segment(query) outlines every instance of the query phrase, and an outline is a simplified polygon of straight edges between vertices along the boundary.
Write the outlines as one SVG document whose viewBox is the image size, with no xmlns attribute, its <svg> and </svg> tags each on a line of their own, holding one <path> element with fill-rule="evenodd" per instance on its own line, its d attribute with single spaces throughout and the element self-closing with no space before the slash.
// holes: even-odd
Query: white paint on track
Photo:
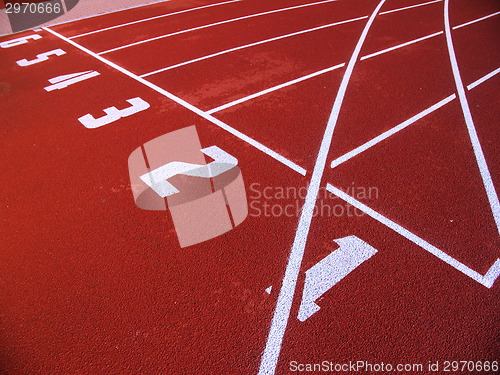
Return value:
<svg viewBox="0 0 500 375">
<path fill-rule="evenodd" d="M 142 74 L 141 77 L 145 77 L 169 70 L 204 60 L 232 52 L 259 45 L 295 36 L 324 29 L 344 24 L 361 20 L 368 18 L 367 16 L 341 21 L 312 28 L 303 30 L 296 32 L 279 36 L 248 44 L 236 47 L 201 57 L 194 59 L 170 66 L 153 71 L 148 73 Z"/>
<path fill-rule="evenodd" d="M 220 120 L 192 105 L 182 99 L 163 89 L 127 70 L 80 45 L 74 41 L 63 36 L 47 27 L 44 27 L 43 29 L 77 48 L 109 66 L 117 70 L 135 80 L 147 86 L 184 107 L 223 129 L 256 148 L 300 174 L 305 176 L 306 170 L 279 154 L 255 140 L 226 124 Z"/>
<path fill-rule="evenodd" d="M 443 1 L 441 0 L 433 0 L 435 1 L 431 1 L 423 3 L 417 4 L 410 6 L 400 8 L 382 12 L 378 15 L 383 15 L 393 13 L 404 10 L 411 9 L 415 8 L 432 4 L 437 3 Z"/>
<path fill-rule="evenodd" d="M 491 18 L 500 14 L 500 11 L 488 15 L 474 20 L 458 25 L 453 27 L 453 31 L 454 30 L 467 26 L 468 26 L 481 21 Z"/>
<path fill-rule="evenodd" d="M 500 68 L 498 68 L 484 76 L 467 86 L 467 89 L 470 90 L 476 87 L 494 76 L 499 73 L 500 73 Z"/>
<path fill-rule="evenodd" d="M 331 168 L 334 168 L 367 150 L 416 122 L 431 113 L 442 107 L 456 98 L 456 94 L 453 94 L 423 111 L 405 121 L 398 125 L 374 138 L 360 146 L 334 160 L 331 163 Z"/>
<path fill-rule="evenodd" d="M 342 63 L 304 76 L 288 81 L 284 83 L 261 91 L 247 96 L 233 101 L 207 111 L 208 115 L 229 108 L 233 106 L 261 96 L 280 89 L 309 79 L 335 70 L 344 67 L 346 63 Z"/>
<path fill-rule="evenodd" d="M 328 121 L 314 167 L 302 210 L 288 262 L 272 320 L 267 342 L 261 360 L 259 375 L 271 375 L 275 373 L 277 364 L 295 293 L 298 276 L 302 262 L 316 202 L 326 164 L 327 157 L 331 144 L 334 130 L 337 123 L 343 101 L 355 64 L 358 59 L 363 44 L 378 12 L 386 0 L 381 0 L 367 22 L 357 43 L 346 69 L 334 102 L 330 117 Z"/>
<path fill-rule="evenodd" d="M 166 38 L 173 36 L 217 26 L 252 18 L 281 12 L 312 6 L 333 2 L 338 0 L 324 0 L 322 1 L 313 3 L 309 3 L 296 6 L 278 9 L 254 14 L 235 18 L 218 22 L 200 26 L 182 30 L 175 32 L 162 35 L 155 37 L 132 43 L 124 45 L 101 52 L 98 54 L 105 54 L 126 48 L 139 45 L 150 42 Z"/>
<path fill-rule="evenodd" d="M 385 53 L 405 47 L 421 41 L 423 41 L 437 36 L 443 34 L 443 30 L 432 34 L 403 43 L 374 53 L 366 55 L 362 57 L 361 56 L 361 60 L 365 60 Z"/>
<path fill-rule="evenodd" d="M 186 13 L 207 8 L 234 3 L 242 0 L 232 0 L 229 1 L 218 3 L 192 8 L 187 9 L 157 16 L 142 19 L 135 21 L 125 23 L 116 25 L 109 27 L 103 28 L 88 32 L 69 37 L 69 39 L 73 39 L 98 33 L 123 27 L 136 24 L 158 19 Z"/>
<path fill-rule="evenodd" d="M 454 49 L 451 31 L 449 13 L 449 0 L 444 0 L 444 16 L 445 32 L 449 56 L 459 100 L 461 105 L 464 118 L 472 145 L 474 153 L 483 182 L 497 228 L 500 235 L 500 204 L 487 164 L 476 130 L 467 99 L 464 87 L 460 73 Z"/>
<path fill-rule="evenodd" d="M 468 267 L 416 235 L 365 205 L 346 193 L 328 183 L 326 189 L 337 196 L 366 214 L 427 251 L 457 270 L 486 287 L 491 288 L 493 284 L 500 274 L 500 259 L 497 259 L 484 276 Z"/>
</svg>

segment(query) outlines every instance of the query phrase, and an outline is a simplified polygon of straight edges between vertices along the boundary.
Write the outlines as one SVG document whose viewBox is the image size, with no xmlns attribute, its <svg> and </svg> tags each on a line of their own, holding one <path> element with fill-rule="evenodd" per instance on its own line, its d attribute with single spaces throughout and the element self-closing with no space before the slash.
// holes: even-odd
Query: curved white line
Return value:
<svg viewBox="0 0 500 375">
<path fill-rule="evenodd" d="M 445 0 L 444 5 L 444 16 L 445 32 L 450 61 L 457 91 L 462 110 L 475 156 L 483 182 L 492 212 L 499 233 L 500 235 L 500 204 L 482 149 L 475 127 L 466 95 L 464 85 L 461 77 L 452 40 L 449 13 L 449 0 Z"/>
<path fill-rule="evenodd" d="M 273 375 L 275 372 L 284 336 L 288 322 L 295 292 L 299 273 L 312 220 L 315 206 L 326 164 L 327 156 L 331 145 L 333 133 L 337 122 L 348 84 L 352 74 L 355 64 L 359 58 L 360 52 L 369 30 L 385 0 L 381 0 L 367 22 L 359 39 L 345 71 L 328 121 L 317 157 L 304 203 L 295 236 L 272 321 L 268 338 L 261 360 L 259 375 Z"/>
</svg>

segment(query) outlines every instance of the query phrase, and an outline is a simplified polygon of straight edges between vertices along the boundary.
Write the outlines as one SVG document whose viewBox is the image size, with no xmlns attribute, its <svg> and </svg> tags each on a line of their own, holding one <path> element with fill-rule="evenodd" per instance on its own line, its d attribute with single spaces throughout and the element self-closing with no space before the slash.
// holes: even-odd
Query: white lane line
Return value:
<svg viewBox="0 0 500 375">
<path fill-rule="evenodd" d="M 458 25 L 453 27 L 453 30 L 455 30 L 475 23 L 481 21 L 485 20 L 500 14 L 500 11 L 488 15 L 474 20 Z"/>
<path fill-rule="evenodd" d="M 360 202 L 351 196 L 340 190 L 328 183 L 326 189 L 337 196 L 366 214 L 422 248 L 435 256 L 452 267 L 486 287 L 490 289 L 500 273 L 500 259 L 497 259 L 484 276 L 468 267 L 416 235 Z"/>
<path fill-rule="evenodd" d="M 431 113 L 442 107 L 456 98 L 456 94 L 452 94 L 446 98 L 396 126 L 374 138 L 360 146 L 334 160 L 331 163 L 331 168 L 334 168 L 356 156 L 379 143 L 402 130 L 419 120 Z"/>
<path fill-rule="evenodd" d="M 145 85 L 172 100 L 216 125 L 256 148 L 300 174 L 304 176 L 306 175 L 306 170 L 288 159 L 253 139 L 203 111 L 180 98 L 144 79 L 108 60 L 102 57 L 73 41 L 63 36 L 47 27 L 43 27 L 44 30 L 63 40 L 100 61 L 109 66 L 117 70 L 135 80 Z"/>
<path fill-rule="evenodd" d="M 183 10 L 170 13 L 138 20 L 109 27 L 103 28 L 88 32 L 69 37 L 69 39 L 73 39 L 106 31 L 123 27 L 148 21 L 177 15 L 194 11 L 207 8 L 228 4 L 241 1 L 242 0 L 233 0 L 229 1 L 202 6 Z"/>
<path fill-rule="evenodd" d="M 335 70 L 344 67 L 346 63 L 342 63 L 331 67 L 327 68 L 301 77 L 296 79 L 292 80 L 286 82 L 250 95 L 233 101 L 228 103 L 212 109 L 205 112 L 209 114 L 215 113 L 233 106 L 269 93 L 280 89 L 309 79 Z"/>
<path fill-rule="evenodd" d="M 435 1 L 431 1 L 414 5 L 396 9 L 391 10 L 382 12 L 381 11 L 380 15 L 383 15 L 392 13 L 400 11 L 414 8 L 432 4 L 435 3 L 441 2 L 443 0 L 433 0 Z"/>
<path fill-rule="evenodd" d="M 467 86 L 467 89 L 470 90 L 476 87 L 497 74 L 500 73 L 500 68 L 498 68 L 493 71 L 477 80 Z"/>
<path fill-rule="evenodd" d="M 457 91 L 470 138 L 475 156 L 494 218 L 499 233 L 500 235 L 500 204 L 482 149 L 474 124 L 467 99 L 464 86 L 461 78 L 452 40 L 449 13 L 449 0 L 444 0 L 444 14 L 445 32 L 450 61 Z"/>
<path fill-rule="evenodd" d="M 112 10 L 88 16 L 86 16 L 79 18 L 72 19 L 56 23 L 50 24 L 50 27 L 56 26 L 69 23 L 87 19 L 89 19 L 97 17 L 115 13 L 124 11 L 152 5 L 167 2 L 172 0 L 158 0 L 160 1 L 151 2 L 124 8 L 122 9 Z"/>
<path fill-rule="evenodd" d="M 218 22 L 196 27 L 191 28 L 171 33 L 165 34 L 159 36 L 136 42 L 124 45 L 101 52 L 98 54 L 105 54 L 126 48 L 166 38 L 177 35 L 221 25 L 239 21 L 241 20 L 277 13 L 296 9 L 322 4 L 332 2 L 338 0 L 324 0 L 322 1 L 313 3 L 309 3 L 296 6 L 278 9 L 254 14 L 240 17 Z"/>
<path fill-rule="evenodd" d="M 443 30 L 420 38 L 415 39 L 411 41 L 400 44 L 371 54 L 366 55 L 362 57 L 361 56 L 361 60 L 365 60 L 385 53 L 416 43 L 422 41 L 432 38 L 439 35 L 443 34 Z"/>
<path fill-rule="evenodd" d="M 302 262 L 316 202 L 326 164 L 327 156 L 331 145 L 333 133 L 337 122 L 347 87 L 360 52 L 369 30 L 377 14 L 386 0 L 381 0 L 367 22 L 353 52 L 346 69 L 334 102 L 330 117 L 328 121 L 314 167 L 299 221 L 285 273 L 272 320 L 267 342 L 261 360 L 259 375 L 273 375 L 275 372 L 294 297 L 298 276 Z"/>
<path fill-rule="evenodd" d="M 366 16 L 356 18 L 342 21 L 341 21 L 312 28 L 303 30 L 296 32 L 275 37 L 257 42 L 252 43 L 236 47 L 194 59 L 160 69 L 147 73 L 141 75 L 141 77 L 145 77 L 159 73 L 165 71 L 176 68 L 196 62 L 204 60 L 236 51 L 255 46 L 279 40 L 303 34 L 339 25 L 357 21 L 369 18 Z"/>
</svg>

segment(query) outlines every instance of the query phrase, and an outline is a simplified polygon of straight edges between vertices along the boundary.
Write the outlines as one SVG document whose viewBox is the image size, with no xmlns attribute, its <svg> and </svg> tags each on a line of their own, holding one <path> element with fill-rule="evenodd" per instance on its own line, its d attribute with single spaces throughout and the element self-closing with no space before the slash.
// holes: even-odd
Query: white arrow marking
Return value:
<svg viewBox="0 0 500 375">
<path fill-rule="evenodd" d="M 375 254 L 377 250 L 354 235 L 334 240 L 340 247 L 336 250 L 306 271 L 305 285 L 302 299 L 298 315 L 298 319 L 303 322 L 320 309 L 315 301 L 356 268 Z"/>
<path fill-rule="evenodd" d="M 158 168 L 150 172 L 140 176 L 141 180 L 153 189 L 159 195 L 164 198 L 179 192 L 172 184 L 166 181 L 174 176 L 180 174 L 191 176 L 207 178 L 215 177 L 231 169 L 237 165 L 238 161 L 237 159 L 216 146 L 211 146 L 200 150 L 205 154 L 215 160 L 207 165 L 201 165 L 182 162 L 172 162 Z"/>
</svg>

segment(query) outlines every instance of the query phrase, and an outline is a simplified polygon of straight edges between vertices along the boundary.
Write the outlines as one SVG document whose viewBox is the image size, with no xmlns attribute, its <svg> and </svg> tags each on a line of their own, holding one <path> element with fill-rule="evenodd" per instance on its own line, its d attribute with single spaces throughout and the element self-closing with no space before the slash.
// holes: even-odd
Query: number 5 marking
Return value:
<svg viewBox="0 0 500 375">
<path fill-rule="evenodd" d="M 29 38 L 30 39 L 35 40 L 40 39 L 43 37 L 42 36 L 35 34 L 27 36 L 11 40 L 0 43 L 0 47 L 3 48 L 9 48 L 17 46 L 23 44 L 28 43 Z"/>
<path fill-rule="evenodd" d="M 40 54 L 38 54 L 36 59 L 32 60 L 23 59 L 16 62 L 18 65 L 23 67 L 33 65 L 48 60 L 50 55 L 55 55 L 60 56 L 66 54 L 65 50 L 60 49 L 56 49 L 51 51 Z"/>
<path fill-rule="evenodd" d="M 96 119 L 91 114 L 87 114 L 83 116 L 78 119 L 85 127 L 89 129 L 93 129 L 109 124 L 118 120 L 123 117 L 129 116 L 147 109 L 151 106 L 148 103 L 139 97 L 135 97 L 126 101 L 132 105 L 126 109 L 119 110 L 115 107 L 111 107 L 104 109 L 106 115 Z"/>
</svg>

